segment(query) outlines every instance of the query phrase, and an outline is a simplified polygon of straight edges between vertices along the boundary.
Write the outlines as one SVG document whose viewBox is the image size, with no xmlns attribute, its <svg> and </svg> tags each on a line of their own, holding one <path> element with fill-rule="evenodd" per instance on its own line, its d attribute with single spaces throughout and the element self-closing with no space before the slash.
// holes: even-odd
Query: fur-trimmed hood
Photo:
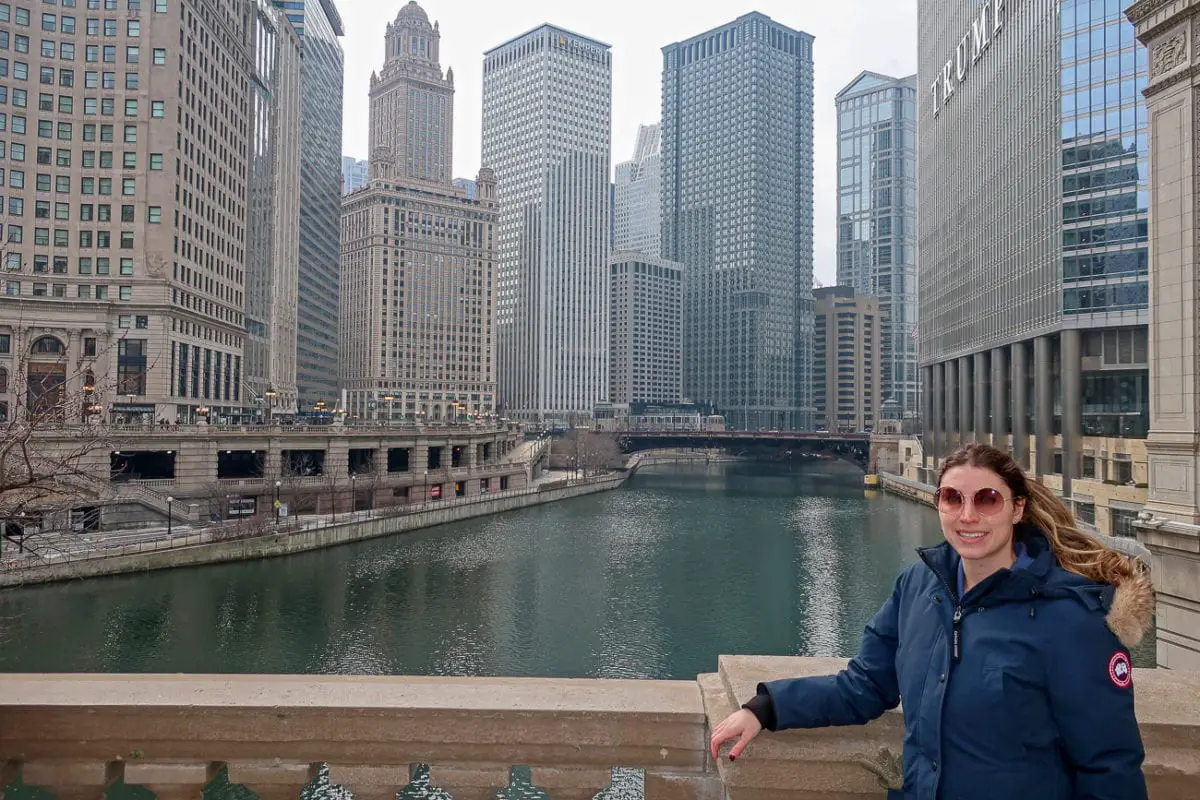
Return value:
<svg viewBox="0 0 1200 800">
<path fill-rule="evenodd" d="M 1107 625 L 1125 647 L 1131 649 L 1137 646 L 1151 626 L 1156 604 L 1156 600 L 1150 577 L 1146 570 L 1140 570 L 1134 577 L 1126 579 L 1114 587 L 1106 616 Z"/>
<path fill-rule="evenodd" d="M 1133 567 L 1133 574 L 1115 584 L 1099 583 L 1067 570 L 1059 564 L 1043 531 L 1035 526 L 1026 523 L 1018 525 L 1017 534 L 1033 554 L 1042 554 L 1040 572 L 1045 581 L 1046 595 L 1054 595 L 1064 591 L 1074 595 L 1090 608 L 1104 613 L 1108 628 L 1126 648 L 1131 649 L 1138 645 L 1152 625 L 1156 599 L 1148 570 L 1132 557 L 1120 553 L 1120 558 L 1127 559 Z"/>
</svg>

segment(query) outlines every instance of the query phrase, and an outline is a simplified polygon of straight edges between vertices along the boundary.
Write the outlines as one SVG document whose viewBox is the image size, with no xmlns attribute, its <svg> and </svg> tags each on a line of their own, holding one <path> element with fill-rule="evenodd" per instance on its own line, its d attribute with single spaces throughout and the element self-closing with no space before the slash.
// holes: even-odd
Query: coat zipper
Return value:
<svg viewBox="0 0 1200 800">
<path fill-rule="evenodd" d="M 952 665 L 961 662 L 962 640 L 962 623 L 964 616 L 964 609 L 960 599 L 945 576 L 926 559 L 922 553 L 922 559 L 938 577 L 954 604 L 954 612 L 952 622 Z"/>
</svg>

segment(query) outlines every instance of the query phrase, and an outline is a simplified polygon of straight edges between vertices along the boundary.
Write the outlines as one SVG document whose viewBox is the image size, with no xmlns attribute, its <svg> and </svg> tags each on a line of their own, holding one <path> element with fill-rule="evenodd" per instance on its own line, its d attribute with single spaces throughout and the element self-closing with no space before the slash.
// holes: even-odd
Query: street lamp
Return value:
<svg viewBox="0 0 1200 800">
<path fill-rule="evenodd" d="M 278 394 L 270 388 L 264 392 L 264 397 L 266 401 L 267 413 L 266 424 L 270 425 L 272 420 L 274 399 Z"/>
<path fill-rule="evenodd" d="M 387 403 L 387 422 L 390 427 L 392 420 L 392 404 L 395 399 L 394 395 L 388 394 L 380 398 Z"/>
<path fill-rule="evenodd" d="M 426 504 L 428 497 L 429 492 L 428 489 L 428 470 L 424 470 L 423 486 L 422 505 Z"/>
<path fill-rule="evenodd" d="M 351 512 L 357 512 L 357 505 L 356 482 L 356 474 L 350 475 L 351 481 Z"/>
<path fill-rule="evenodd" d="M 173 518 L 172 509 L 174 500 L 173 496 L 167 496 L 168 512 L 168 539 L 172 538 L 172 516 Z"/>
<path fill-rule="evenodd" d="M 279 525 L 279 513 L 280 509 L 279 494 L 281 483 L 278 479 L 274 484 L 274 501 L 273 505 L 274 509 L 275 526 Z"/>
</svg>

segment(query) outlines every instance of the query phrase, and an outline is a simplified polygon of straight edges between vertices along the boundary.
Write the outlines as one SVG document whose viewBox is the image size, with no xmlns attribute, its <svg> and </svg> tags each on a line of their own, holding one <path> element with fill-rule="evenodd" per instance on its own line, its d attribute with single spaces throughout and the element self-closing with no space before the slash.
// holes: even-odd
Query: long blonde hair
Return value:
<svg viewBox="0 0 1200 800">
<path fill-rule="evenodd" d="M 1139 561 L 1109 548 L 1079 528 L 1072 513 L 1052 491 L 1037 480 L 1027 479 L 1025 473 L 1008 453 L 981 443 L 972 443 L 961 447 L 944 460 L 938 476 L 939 488 L 947 471 L 958 466 L 971 466 L 987 469 L 997 474 L 1009 488 L 1014 499 L 1025 499 L 1023 520 L 1037 527 L 1045 534 L 1060 565 L 1065 569 L 1095 582 L 1116 585 L 1141 577 L 1145 569 Z"/>
</svg>

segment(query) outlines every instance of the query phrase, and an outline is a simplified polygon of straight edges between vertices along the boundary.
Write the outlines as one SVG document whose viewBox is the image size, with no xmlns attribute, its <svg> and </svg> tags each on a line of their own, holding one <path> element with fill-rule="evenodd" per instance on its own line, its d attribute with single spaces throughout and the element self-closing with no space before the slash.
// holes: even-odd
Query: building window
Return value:
<svg viewBox="0 0 1200 800">
<path fill-rule="evenodd" d="M 146 340 L 121 339 L 118 344 L 117 395 L 144 395 L 146 390 Z"/>
<path fill-rule="evenodd" d="M 1121 509 L 1110 508 L 1111 522 L 1111 532 L 1114 537 L 1131 538 L 1136 539 L 1136 529 L 1135 525 L 1137 520 L 1138 512 Z"/>
</svg>

